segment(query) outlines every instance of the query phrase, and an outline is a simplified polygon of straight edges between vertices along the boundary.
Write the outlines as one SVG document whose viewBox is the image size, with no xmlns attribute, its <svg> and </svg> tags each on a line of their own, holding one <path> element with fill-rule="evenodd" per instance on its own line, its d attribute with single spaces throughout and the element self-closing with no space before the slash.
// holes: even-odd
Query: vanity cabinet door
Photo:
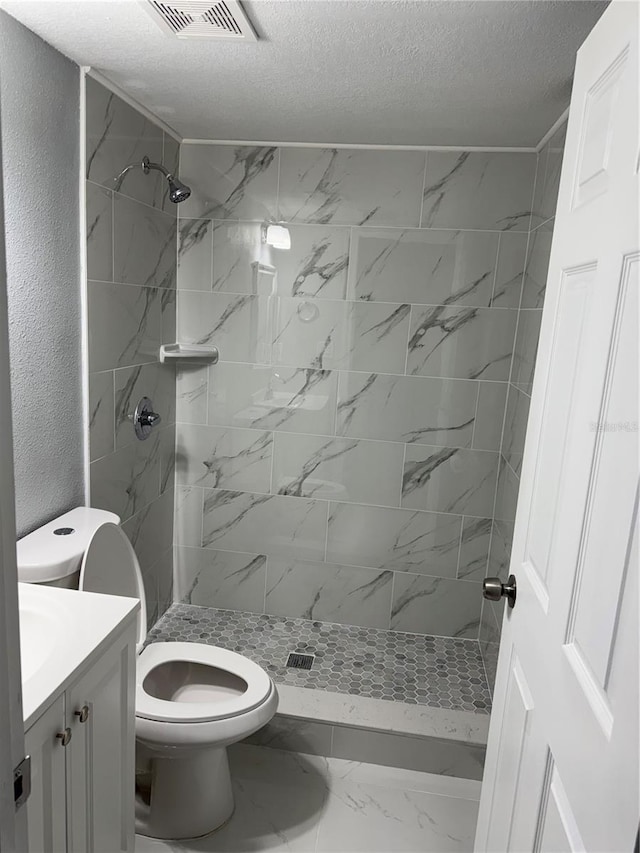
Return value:
<svg viewBox="0 0 640 853">
<path fill-rule="evenodd" d="M 67 692 L 67 724 L 72 732 L 72 748 L 67 750 L 67 782 L 68 850 L 72 853 L 131 853 L 134 849 L 135 713 L 135 641 L 133 628 L 123 634 L 78 680 Z"/>
<path fill-rule="evenodd" d="M 31 757 L 31 792 L 26 804 L 30 853 L 59 853 L 66 850 L 66 823 L 65 806 L 66 796 L 65 757 L 70 744 L 65 748 L 62 741 L 57 735 L 64 732 L 65 724 L 64 696 L 60 696 L 25 733 L 25 753 Z"/>
</svg>

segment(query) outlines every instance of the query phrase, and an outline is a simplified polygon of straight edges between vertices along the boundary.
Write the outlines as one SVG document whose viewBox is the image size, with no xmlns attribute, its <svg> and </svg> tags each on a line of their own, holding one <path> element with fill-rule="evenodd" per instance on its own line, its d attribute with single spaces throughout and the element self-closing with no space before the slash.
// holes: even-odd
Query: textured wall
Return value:
<svg viewBox="0 0 640 853">
<path fill-rule="evenodd" d="M 91 490 L 91 505 L 117 512 L 137 553 L 144 577 L 150 623 L 167 608 L 172 596 L 175 433 L 175 370 L 159 362 L 159 344 L 175 340 L 176 232 L 176 206 L 167 199 L 167 183 L 157 171 L 147 176 L 138 168 L 128 174 L 118 193 L 113 190 L 115 178 L 128 163 L 141 162 L 144 155 L 176 171 L 179 145 L 154 124 L 91 78 L 87 78 L 86 172 L 88 251 L 88 282 Z M 163 422 L 145 442 L 137 440 L 130 417 L 142 395 L 150 397 Z"/>
<path fill-rule="evenodd" d="M 501 444 L 500 464 L 488 574 L 506 579 L 510 562 L 517 498 L 543 306 L 564 148 L 566 128 L 564 123 L 539 153 L 525 275 L 518 315 L 518 324 L 510 377 L 505 420 Z M 504 605 L 484 602 L 480 634 L 481 647 L 491 688 L 494 683 Z"/>
<path fill-rule="evenodd" d="M 178 333 L 182 341 L 217 344 L 222 354 L 219 365 L 181 370 L 178 375 L 177 500 L 177 598 L 193 603 L 413 632 L 477 638 L 492 523 L 501 434 L 527 244 L 536 155 L 371 150 L 231 147 L 188 143 L 181 149 L 181 174 L 195 188 L 192 198 L 179 208 Z M 261 222 L 286 221 L 293 241 L 291 251 L 267 250 L 261 243 Z"/>
<path fill-rule="evenodd" d="M 18 537 L 84 501 L 82 416 L 80 266 L 78 187 L 79 161 L 79 68 L 0 10 L 0 93 L 3 115 L 2 129 L 8 295 L 17 524 Z"/>
</svg>

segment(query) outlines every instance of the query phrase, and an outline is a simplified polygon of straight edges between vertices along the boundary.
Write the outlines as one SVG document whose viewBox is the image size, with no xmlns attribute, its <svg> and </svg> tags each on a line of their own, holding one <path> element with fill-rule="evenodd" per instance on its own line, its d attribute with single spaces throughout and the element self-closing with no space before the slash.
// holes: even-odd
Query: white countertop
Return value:
<svg viewBox="0 0 640 853">
<path fill-rule="evenodd" d="M 135 620 L 140 604 L 138 599 L 98 594 L 38 585 L 20 583 L 18 587 L 24 648 L 22 694 L 25 728 L 29 727 L 50 702 L 64 691 L 92 657 L 110 643 L 112 637 L 119 633 Z"/>
</svg>

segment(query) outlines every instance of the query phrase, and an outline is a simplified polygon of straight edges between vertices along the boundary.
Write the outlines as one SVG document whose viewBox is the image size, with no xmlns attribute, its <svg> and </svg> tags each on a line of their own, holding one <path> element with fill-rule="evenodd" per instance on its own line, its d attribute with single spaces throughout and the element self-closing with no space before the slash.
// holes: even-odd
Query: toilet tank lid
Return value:
<svg viewBox="0 0 640 853">
<path fill-rule="evenodd" d="M 120 518 L 114 513 L 90 507 L 77 507 L 46 524 L 19 540 L 16 547 L 18 578 L 20 582 L 41 583 L 59 580 L 73 574 L 80 569 L 82 559 L 95 531 L 106 522 L 120 524 Z"/>
</svg>

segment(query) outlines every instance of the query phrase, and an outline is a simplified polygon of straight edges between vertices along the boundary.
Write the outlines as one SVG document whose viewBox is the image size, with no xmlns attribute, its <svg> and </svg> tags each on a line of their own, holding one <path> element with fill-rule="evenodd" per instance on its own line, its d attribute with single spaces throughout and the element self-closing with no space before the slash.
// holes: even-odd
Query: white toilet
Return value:
<svg viewBox="0 0 640 853">
<path fill-rule="evenodd" d="M 19 581 L 80 588 L 85 591 L 140 598 L 141 608 L 138 625 L 136 696 L 136 832 L 162 839 L 192 838 L 208 834 L 229 820 L 234 807 L 226 749 L 229 744 L 241 740 L 268 723 L 276 712 L 278 699 L 275 685 L 261 667 L 237 653 L 200 643 L 154 643 L 141 650 L 146 636 L 146 611 L 143 582 L 136 554 L 119 525 L 119 516 L 102 510 L 78 507 L 20 540 L 17 547 Z"/>
</svg>

